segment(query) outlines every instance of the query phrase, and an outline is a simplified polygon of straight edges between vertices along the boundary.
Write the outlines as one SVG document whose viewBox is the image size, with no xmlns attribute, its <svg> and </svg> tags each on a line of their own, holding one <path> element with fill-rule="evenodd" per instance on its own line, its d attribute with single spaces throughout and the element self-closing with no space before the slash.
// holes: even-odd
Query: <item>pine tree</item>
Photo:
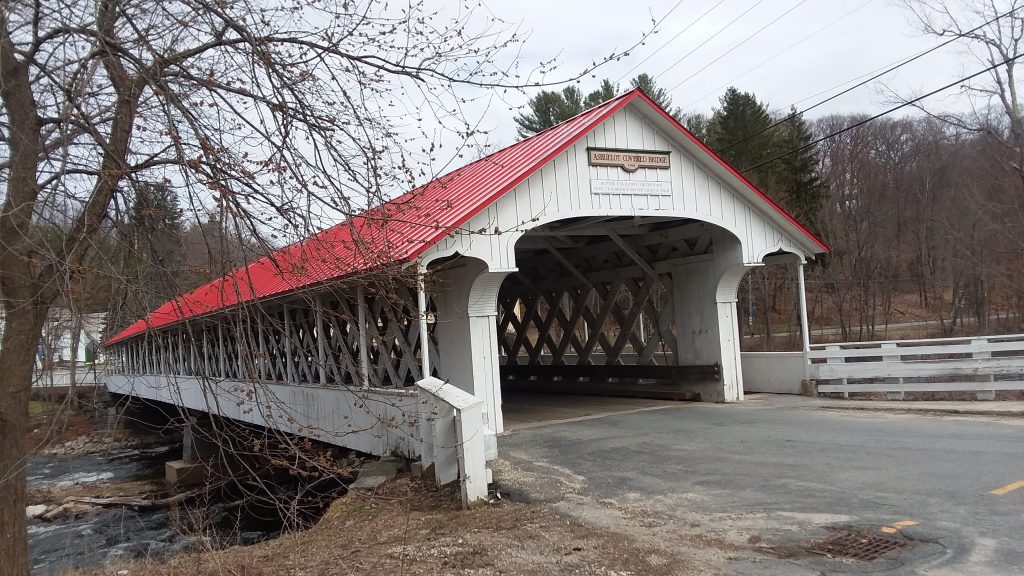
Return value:
<svg viewBox="0 0 1024 576">
<path fill-rule="evenodd" d="M 793 151 L 778 160 L 774 169 L 774 188 L 783 200 L 783 204 L 795 218 L 814 232 L 819 233 L 823 232 L 820 219 L 820 213 L 829 188 L 820 173 L 820 152 L 817 145 L 809 146 L 814 138 L 806 122 L 794 107 L 791 110 L 787 120 L 778 126 L 778 139 L 782 152 Z"/>
<path fill-rule="evenodd" d="M 781 148 L 775 131 L 769 129 L 773 122 L 766 106 L 751 93 L 744 93 L 731 86 L 720 99 L 720 107 L 715 110 L 707 127 L 706 143 L 725 160 L 738 170 L 743 170 L 772 157 Z M 763 187 L 770 183 L 771 166 L 746 175 Z"/>
<path fill-rule="evenodd" d="M 515 117 L 519 137 L 525 138 L 556 125 L 588 109 L 601 104 L 615 97 L 619 91 L 618 84 L 604 78 L 597 89 L 587 94 L 585 98 L 580 90 L 574 86 L 567 87 L 561 91 L 542 91 L 528 101 L 528 111 Z M 682 119 L 681 109 L 672 109 L 672 100 L 666 89 L 657 86 L 654 79 L 648 74 L 642 73 L 631 80 L 630 85 L 634 88 L 641 88 L 653 100 L 677 119 Z"/>
<path fill-rule="evenodd" d="M 683 114 L 677 118 L 692 134 L 702 141 L 706 141 L 708 136 L 708 131 L 710 122 L 710 118 L 706 114 L 700 113 L 692 113 L 688 114 Z"/>
<path fill-rule="evenodd" d="M 731 86 L 720 99 L 720 107 L 716 109 L 707 127 L 706 143 L 723 158 L 776 200 L 800 222 L 815 232 L 821 232 L 820 212 L 829 190 L 820 173 L 820 155 L 816 145 L 797 151 L 811 142 L 813 137 L 807 124 L 793 108 L 783 123 L 773 127 L 774 122 L 765 105 L 752 94 L 742 92 Z M 788 151 L 795 151 L 753 171 L 747 169 Z"/>
<path fill-rule="evenodd" d="M 142 307 L 153 307 L 168 298 L 177 294 L 178 288 L 177 276 L 184 258 L 181 239 L 183 230 L 183 214 L 176 191 L 162 184 L 144 182 L 135 187 L 133 200 L 128 214 L 126 246 L 126 271 L 129 283 L 140 297 Z"/>
<path fill-rule="evenodd" d="M 576 86 L 569 86 L 560 91 L 542 91 L 528 101 L 528 113 L 519 114 L 515 119 L 519 136 L 525 138 L 556 125 L 582 112 L 584 108 L 582 92 Z"/>
<path fill-rule="evenodd" d="M 588 109 L 601 104 L 615 97 L 619 93 L 618 85 L 607 79 L 603 79 L 598 89 L 588 94 L 584 102 L 584 107 Z"/>
<path fill-rule="evenodd" d="M 641 73 L 630 81 L 632 88 L 640 88 L 657 104 L 672 115 L 677 118 L 681 115 L 681 110 L 672 108 L 672 99 L 666 89 L 658 87 L 653 77 L 645 73 Z"/>
</svg>

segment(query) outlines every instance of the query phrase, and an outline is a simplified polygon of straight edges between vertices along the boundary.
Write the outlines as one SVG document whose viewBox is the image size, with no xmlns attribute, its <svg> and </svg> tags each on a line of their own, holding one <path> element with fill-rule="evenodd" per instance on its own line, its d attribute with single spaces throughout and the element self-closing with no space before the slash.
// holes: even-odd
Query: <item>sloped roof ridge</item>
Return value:
<svg viewBox="0 0 1024 576">
<path fill-rule="evenodd" d="M 108 340 L 109 344 L 187 319 L 231 308 L 237 305 L 277 296 L 387 265 L 411 261 L 470 219 L 582 138 L 593 128 L 631 102 L 639 99 L 646 103 L 775 212 L 826 252 L 827 246 L 690 132 L 639 88 L 635 88 L 556 125 L 436 178 L 402 195 L 287 246 L 169 301 Z"/>
<path fill-rule="evenodd" d="M 279 249 L 185 294 L 175 297 L 107 341 L 108 345 L 146 331 L 249 302 L 274 296 L 367 270 L 385 260 L 396 262 L 413 259 L 545 164 L 553 157 L 585 135 L 589 129 L 642 93 L 638 88 L 617 96 L 558 124 L 442 175 L 397 197 Z M 397 214 L 410 217 L 405 221 L 367 230 L 368 237 L 352 237 L 351 229 L 364 227 L 378 219 L 385 221 Z M 449 203 L 461 202 L 444 223 L 433 212 L 439 199 Z M 290 259 L 299 259 L 289 264 L 298 269 L 320 265 L 327 256 L 333 260 L 305 277 L 295 278 L 295 272 L 286 270 Z M 450 198 L 427 197 L 450 189 Z M 520 158 L 517 153 L 532 146 L 538 149 L 527 151 L 527 158 Z M 361 253 L 350 245 L 365 244 L 366 253 Z M 377 250 L 383 254 L 383 258 L 372 258 Z M 472 194 L 483 187 L 485 194 Z"/>
</svg>

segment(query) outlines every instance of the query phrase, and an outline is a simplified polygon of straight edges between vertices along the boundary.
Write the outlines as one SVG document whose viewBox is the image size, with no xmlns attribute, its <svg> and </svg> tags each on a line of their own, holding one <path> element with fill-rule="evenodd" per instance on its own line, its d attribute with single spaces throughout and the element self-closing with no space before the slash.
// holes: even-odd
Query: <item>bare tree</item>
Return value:
<svg viewBox="0 0 1024 576">
<path fill-rule="evenodd" d="M 980 326 L 986 326 L 991 309 L 990 293 L 996 285 L 1004 285 L 1019 273 L 1019 263 L 1024 254 L 1024 245 L 1018 232 L 1024 221 L 1024 112 L 1021 107 L 1017 60 L 1024 52 L 1024 2 L 1016 0 L 900 0 L 922 32 L 935 37 L 957 39 L 963 50 L 991 70 L 987 78 L 962 86 L 969 105 L 968 112 L 937 111 L 917 106 L 960 132 L 973 135 L 972 149 L 985 148 L 988 158 L 997 162 L 990 169 L 974 172 L 975 178 L 963 179 L 960 206 L 972 213 L 966 219 L 963 214 L 949 221 L 949 231 L 959 234 L 956 278 L 951 286 L 954 306 L 948 325 L 953 328 L 963 317 L 963 308 L 967 309 Z M 1018 298 L 1010 282 L 1005 305 Z M 990 161 L 971 153 L 974 166 Z M 997 272 L 1004 278 L 996 279 L 992 273 Z"/>
<path fill-rule="evenodd" d="M 1006 149 L 1013 152 L 1013 167 L 1024 183 L 1024 119 L 1021 108 L 1016 66 L 1016 59 L 1024 48 L 1024 2 L 1017 0 L 899 0 L 912 16 L 923 33 L 942 38 L 957 38 L 963 40 L 962 48 L 983 64 L 993 67 L 988 82 L 964 84 L 964 88 L 971 97 L 972 112 L 965 114 L 954 114 L 946 112 L 933 112 L 937 117 L 960 128 L 994 135 Z"/>
<path fill-rule="evenodd" d="M 172 188 L 196 213 L 210 209 L 234 221 L 233 228 L 252 238 L 291 238 L 318 226 L 317 219 L 341 219 L 445 168 L 442 144 L 464 146 L 481 135 L 474 121 L 463 112 L 472 100 L 531 86 L 548 71 L 545 64 L 521 71 L 513 55 L 521 37 L 485 9 L 460 6 L 452 12 L 431 12 L 420 1 L 398 6 L 372 1 L 315 0 L 299 3 L 190 0 L 71 0 L 67 2 L 11 0 L 0 5 L 0 178 L 4 188 L 0 219 L 0 296 L 7 321 L 0 353 L 0 437 L 5 439 L 0 448 L 0 574 L 28 574 L 25 523 L 24 435 L 33 359 L 48 309 L 85 271 L 87 259 L 114 213 L 123 210 L 132 191 L 155 182 Z M 59 243 L 41 242 L 40 230 L 55 223 L 62 231 Z"/>
</svg>

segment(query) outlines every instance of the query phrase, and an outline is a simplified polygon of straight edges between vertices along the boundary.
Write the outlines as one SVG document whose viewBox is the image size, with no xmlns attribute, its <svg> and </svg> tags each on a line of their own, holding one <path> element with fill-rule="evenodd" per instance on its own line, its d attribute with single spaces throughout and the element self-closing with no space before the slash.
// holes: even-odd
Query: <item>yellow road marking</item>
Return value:
<svg viewBox="0 0 1024 576">
<path fill-rule="evenodd" d="M 912 526 L 920 524 L 919 522 L 914 520 L 905 520 L 903 521 L 896 522 L 886 526 L 881 527 L 880 531 L 887 534 L 894 534 L 898 532 L 903 528 Z"/>
<path fill-rule="evenodd" d="M 1024 480 L 1011 483 L 996 489 L 990 491 L 990 494 L 1002 496 L 1010 492 L 1024 487 Z"/>
<path fill-rule="evenodd" d="M 918 525 L 920 522 L 913 520 L 906 520 L 891 524 L 891 526 L 898 528 L 913 526 Z"/>
</svg>

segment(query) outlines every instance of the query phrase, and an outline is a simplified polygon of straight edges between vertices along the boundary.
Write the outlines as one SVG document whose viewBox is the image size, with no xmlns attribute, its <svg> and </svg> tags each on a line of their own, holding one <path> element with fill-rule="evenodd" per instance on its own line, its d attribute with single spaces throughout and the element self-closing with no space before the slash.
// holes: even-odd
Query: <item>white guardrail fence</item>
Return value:
<svg viewBox="0 0 1024 576">
<path fill-rule="evenodd" d="M 996 390 L 1024 390 L 1024 334 L 997 336 L 868 342 L 812 345 L 809 353 L 810 377 L 818 382 L 818 393 L 842 393 L 846 398 L 851 393 L 887 393 L 890 397 L 902 399 L 906 392 L 975 392 L 978 399 L 994 399 Z"/>
</svg>

